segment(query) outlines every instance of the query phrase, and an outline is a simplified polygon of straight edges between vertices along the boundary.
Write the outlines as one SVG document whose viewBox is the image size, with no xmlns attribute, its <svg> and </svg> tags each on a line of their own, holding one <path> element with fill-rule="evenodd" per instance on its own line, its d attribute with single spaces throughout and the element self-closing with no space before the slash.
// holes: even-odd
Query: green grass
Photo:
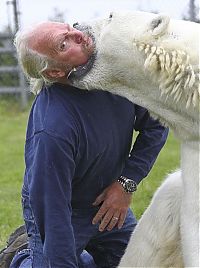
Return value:
<svg viewBox="0 0 200 268">
<path fill-rule="evenodd" d="M 0 248 L 4 245 L 8 235 L 15 227 L 22 223 L 21 210 L 21 201 L 20 194 L 23 175 L 24 165 L 24 160 L 23 156 L 26 124 L 28 113 L 27 111 L 21 111 L 17 100 L 13 98 L 4 98 L 0 100 Z"/>
<path fill-rule="evenodd" d="M 141 216 L 144 211 L 144 210 L 148 205 L 155 191 L 167 175 L 175 170 L 180 167 L 180 142 L 176 139 L 175 139 L 174 135 L 170 132 L 169 136 L 165 145 L 159 155 L 154 166 L 153 167 L 150 173 L 140 184 L 137 191 L 134 195 L 132 205 L 133 210 L 137 218 Z"/>
<path fill-rule="evenodd" d="M 23 155 L 26 126 L 28 115 L 28 109 L 25 111 L 21 111 L 17 101 L 12 98 L 3 98 L 0 96 L 0 171 L 0 249 L 4 246 L 8 236 L 17 226 L 23 223 L 21 209 L 21 202 L 20 198 L 21 186 L 23 178 L 24 168 L 24 159 Z M 170 134 L 168 141 L 160 154 L 150 174 L 140 185 L 138 191 L 134 194 L 133 201 L 133 209 L 138 219 L 148 205 L 151 198 L 156 189 L 160 184 L 166 174 L 176 169 L 179 165 L 179 142 Z"/>
</svg>

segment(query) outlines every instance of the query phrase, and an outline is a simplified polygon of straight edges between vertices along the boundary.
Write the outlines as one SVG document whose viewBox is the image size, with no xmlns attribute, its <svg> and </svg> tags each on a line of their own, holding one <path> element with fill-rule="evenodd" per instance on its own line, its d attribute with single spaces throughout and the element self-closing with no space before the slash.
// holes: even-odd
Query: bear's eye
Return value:
<svg viewBox="0 0 200 268">
<path fill-rule="evenodd" d="M 109 16 L 109 19 L 112 19 L 113 17 L 113 12 L 111 12 Z"/>
<path fill-rule="evenodd" d="M 76 27 L 80 24 L 77 22 L 75 23 L 73 23 L 73 27 Z"/>
</svg>

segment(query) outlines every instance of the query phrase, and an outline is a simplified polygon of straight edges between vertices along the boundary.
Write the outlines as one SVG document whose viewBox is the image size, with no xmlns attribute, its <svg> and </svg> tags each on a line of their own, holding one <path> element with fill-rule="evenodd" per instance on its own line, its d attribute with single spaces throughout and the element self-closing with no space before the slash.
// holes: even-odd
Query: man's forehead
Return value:
<svg viewBox="0 0 200 268">
<path fill-rule="evenodd" d="M 36 26 L 35 31 L 37 33 L 41 32 L 45 33 L 45 32 L 47 33 L 53 31 L 57 29 L 58 30 L 67 29 L 65 28 L 69 26 L 69 25 L 64 23 L 54 22 L 46 22 L 42 23 Z"/>
<path fill-rule="evenodd" d="M 37 42 L 43 40 L 51 38 L 54 35 L 56 35 L 58 30 L 64 30 L 66 28 L 65 24 L 53 22 L 45 22 L 36 26 L 31 35 L 30 38 L 31 41 L 34 41 L 34 39 L 37 39 Z"/>
<path fill-rule="evenodd" d="M 29 43 L 30 47 L 34 50 L 40 51 L 40 53 L 44 53 L 46 54 L 48 49 L 53 50 L 54 50 L 55 42 L 61 34 L 66 30 L 68 30 L 69 25 L 67 24 L 56 22 L 43 22 L 36 26 L 29 39 Z"/>
</svg>

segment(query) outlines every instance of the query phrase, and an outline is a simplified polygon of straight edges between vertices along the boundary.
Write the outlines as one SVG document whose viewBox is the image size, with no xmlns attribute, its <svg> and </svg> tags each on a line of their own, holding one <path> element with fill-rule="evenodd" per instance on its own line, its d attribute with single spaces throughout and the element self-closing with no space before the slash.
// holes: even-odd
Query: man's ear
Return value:
<svg viewBox="0 0 200 268">
<path fill-rule="evenodd" d="M 153 36 L 159 36 L 163 35 L 166 31 L 168 27 L 170 21 L 170 17 L 165 15 L 157 15 L 156 17 L 151 20 L 153 21 L 151 21 L 149 26 Z"/>
<path fill-rule="evenodd" d="M 65 76 L 66 76 L 66 75 L 65 71 L 62 70 L 58 68 L 53 68 L 55 69 L 47 69 L 43 71 L 44 76 L 51 79 L 51 78 L 53 79 L 57 78 L 61 78 Z"/>
</svg>

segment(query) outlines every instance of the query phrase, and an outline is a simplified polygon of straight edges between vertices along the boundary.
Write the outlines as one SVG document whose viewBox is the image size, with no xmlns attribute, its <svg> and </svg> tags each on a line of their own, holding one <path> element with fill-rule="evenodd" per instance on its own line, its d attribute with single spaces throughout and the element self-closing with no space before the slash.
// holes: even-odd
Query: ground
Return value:
<svg viewBox="0 0 200 268">
<path fill-rule="evenodd" d="M 16 98 L 4 97 L 0 96 L 0 249 L 3 247 L 8 236 L 16 227 L 22 223 L 20 194 L 22 181 L 24 170 L 24 160 L 23 155 L 25 134 L 26 130 L 26 124 L 31 103 L 24 112 L 21 109 Z M 179 142 L 174 137 L 172 133 L 170 133 L 167 143 L 160 154 L 153 169 L 148 177 L 140 185 L 138 190 L 134 195 L 132 207 L 138 219 L 139 218 L 151 200 L 153 194 L 163 179 L 165 175 L 179 167 Z"/>
</svg>

